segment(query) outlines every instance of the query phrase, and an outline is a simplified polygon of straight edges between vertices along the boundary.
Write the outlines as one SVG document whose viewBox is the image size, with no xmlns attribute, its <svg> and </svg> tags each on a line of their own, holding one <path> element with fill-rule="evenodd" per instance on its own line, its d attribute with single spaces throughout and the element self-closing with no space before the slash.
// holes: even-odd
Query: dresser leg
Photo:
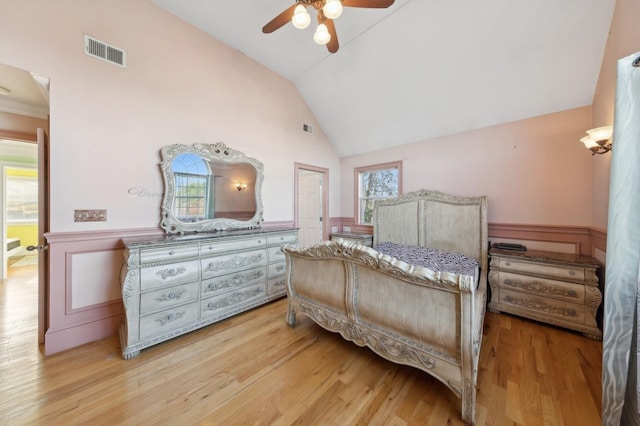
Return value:
<svg viewBox="0 0 640 426">
<path fill-rule="evenodd" d="M 140 354 L 140 350 L 136 350 L 138 351 L 134 351 L 125 353 L 123 351 L 122 357 L 123 359 L 128 360 L 136 357 Z"/>
</svg>

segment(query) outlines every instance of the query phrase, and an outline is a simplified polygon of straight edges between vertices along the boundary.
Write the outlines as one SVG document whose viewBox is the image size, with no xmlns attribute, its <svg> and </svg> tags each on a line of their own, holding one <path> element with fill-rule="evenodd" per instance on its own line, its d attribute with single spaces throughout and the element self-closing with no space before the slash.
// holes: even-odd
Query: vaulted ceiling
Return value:
<svg viewBox="0 0 640 426">
<path fill-rule="evenodd" d="M 301 31 L 289 24 L 270 34 L 260 32 L 266 23 L 293 4 L 295 0 L 151 0 L 156 4 L 290 80 L 295 84 L 324 131 L 341 156 L 346 156 L 584 106 L 592 103 L 613 11 L 615 0 L 472 0 L 398 0 L 388 9 L 347 8 L 335 21 L 340 47 L 337 53 L 331 54 L 313 41 L 315 14 L 311 9 L 312 25 Z"/>
<path fill-rule="evenodd" d="M 388 9 L 347 8 L 335 22 L 340 48 L 334 55 L 313 41 L 314 24 L 301 31 L 288 24 L 271 34 L 262 34 L 261 27 L 293 4 L 295 0 L 150 0 L 154 3 L 293 82 L 314 114 L 322 129 L 342 157 L 584 106 L 592 103 L 611 21 L 615 0 L 481 0 L 398 0 Z M 7 76 L 8 68 L 0 66 L 4 84 L 9 77 L 21 79 L 10 83 L 14 89 L 20 84 L 30 86 L 22 99 L 0 97 L 2 110 L 19 112 L 26 105 L 31 115 L 46 116 L 48 104 L 34 75 Z"/>
</svg>

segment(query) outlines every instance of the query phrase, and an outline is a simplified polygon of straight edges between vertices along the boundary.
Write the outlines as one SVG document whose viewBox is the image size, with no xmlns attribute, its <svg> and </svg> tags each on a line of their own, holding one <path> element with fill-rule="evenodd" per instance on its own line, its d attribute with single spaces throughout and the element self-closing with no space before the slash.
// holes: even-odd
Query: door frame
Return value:
<svg viewBox="0 0 640 426">
<path fill-rule="evenodd" d="M 329 220 L 328 216 L 329 208 L 329 169 L 321 167 L 295 162 L 294 165 L 294 225 L 297 229 L 299 225 L 299 185 L 298 180 L 300 171 L 310 171 L 322 174 L 322 216 L 323 218 L 321 226 L 322 230 L 322 239 L 327 240 L 329 236 Z"/>
<path fill-rule="evenodd" d="M 29 168 L 38 169 L 38 164 L 30 165 L 23 163 L 7 161 L 2 161 L 0 164 L 0 170 L 1 174 L 0 179 L 0 196 L 2 200 L 0 211 L 0 244 L 2 244 L 0 260 L 1 262 L 0 279 L 5 279 L 7 276 L 7 269 L 8 257 L 6 249 L 6 232 L 7 224 L 5 211 L 6 209 L 6 168 Z M 37 144 L 37 135 L 28 133 L 17 132 L 0 129 L 0 139 L 24 143 Z"/>
</svg>

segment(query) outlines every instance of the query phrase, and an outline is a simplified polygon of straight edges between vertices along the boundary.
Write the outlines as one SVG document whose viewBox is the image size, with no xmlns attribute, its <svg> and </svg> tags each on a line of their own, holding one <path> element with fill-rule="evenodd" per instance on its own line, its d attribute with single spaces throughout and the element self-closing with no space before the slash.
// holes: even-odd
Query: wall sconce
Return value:
<svg viewBox="0 0 640 426">
<path fill-rule="evenodd" d="M 592 155 L 599 154 L 604 154 L 612 149 L 612 126 L 606 126 L 602 127 L 586 130 L 588 135 L 580 139 L 587 148 L 592 151 Z"/>
<path fill-rule="evenodd" d="M 239 191 L 246 190 L 247 186 L 247 184 L 245 183 L 237 183 L 236 185 L 236 189 Z"/>
</svg>

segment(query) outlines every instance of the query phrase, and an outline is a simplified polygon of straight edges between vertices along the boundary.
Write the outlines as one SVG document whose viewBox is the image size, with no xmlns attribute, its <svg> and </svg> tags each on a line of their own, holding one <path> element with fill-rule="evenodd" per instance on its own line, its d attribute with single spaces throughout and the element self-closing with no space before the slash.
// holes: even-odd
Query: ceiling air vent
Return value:
<svg viewBox="0 0 640 426">
<path fill-rule="evenodd" d="M 311 125 L 304 123 L 303 124 L 303 131 L 307 133 L 311 134 L 313 133 L 313 129 Z"/>
<path fill-rule="evenodd" d="M 123 50 L 86 35 L 84 37 L 84 53 L 87 55 L 92 56 L 117 65 L 126 68 L 126 52 Z"/>
</svg>

